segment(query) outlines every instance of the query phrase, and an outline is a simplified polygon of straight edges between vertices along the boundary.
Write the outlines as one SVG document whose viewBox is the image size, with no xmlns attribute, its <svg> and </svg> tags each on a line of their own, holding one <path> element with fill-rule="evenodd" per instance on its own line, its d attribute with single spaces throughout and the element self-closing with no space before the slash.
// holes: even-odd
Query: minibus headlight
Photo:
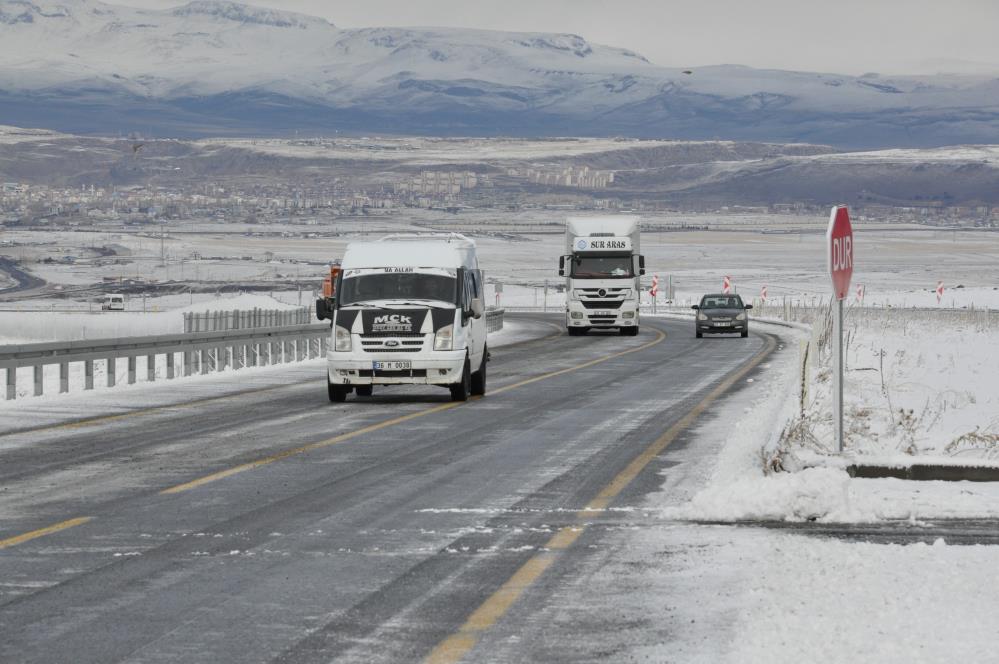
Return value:
<svg viewBox="0 0 999 664">
<path fill-rule="evenodd" d="M 339 326 L 335 326 L 334 333 L 334 350 L 338 352 L 348 352 L 352 350 L 351 334 L 346 328 Z"/>
<path fill-rule="evenodd" d="M 442 328 L 436 332 L 434 340 L 434 350 L 441 351 L 449 351 L 453 349 L 454 326 L 452 324 Z"/>
</svg>

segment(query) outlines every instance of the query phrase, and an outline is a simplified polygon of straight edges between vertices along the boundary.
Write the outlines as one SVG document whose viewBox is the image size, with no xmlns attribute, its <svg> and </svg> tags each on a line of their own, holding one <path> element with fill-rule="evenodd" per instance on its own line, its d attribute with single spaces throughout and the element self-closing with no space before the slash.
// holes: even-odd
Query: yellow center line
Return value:
<svg viewBox="0 0 999 664">
<path fill-rule="evenodd" d="M 586 530 L 585 520 L 606 509 L 610 504 L 639 474 L 643 469 L 675 440 L 677 436 L 693 423 L 709 405 L 767 357 L 777 343 L 768 335 L 766 345 L 744 367 L 724 380 L 682 418 L 652 443 L 620 472 L 576 515 L 580 523 L 562 528 L 546 543 L 543 551 L 533 556 L 516 571 L 513 576 L 479 606 L 456 632 L 437 645 L 425 660 L 425 664 L 457 664 L 477 644 L 482 635 L 504 616 L 513 604 L 554 562 L 556 551 L 568 549 Z"/>
<path fill-rule="evenodd" d="M 177 494 L 219 480 L 291 457 L 334 445 L 411 420 L 462 406 L 462 402 L 451 402 L 434 407 L 374 424 L 324 440 L 287 450 L 256 460 L 242 464 L 184 483 L 162 490 L 161 494 Z M 527 379 L 489 392 L 494 395 L 537 382 L 573 372 L 654 346 L 666 338 L 666 334 L 656 329 L 657 339 L 635 348 L 609 355 L 574 366 Z M 473 397 L 472 401 L 479 400 Z"/>
<path fill-rule="evenodd" d="M 10 547 L 47 535 L 68 529 L 91 521 L 93 517 L 78 517 L 36 530 L 9 538 L 0 540 L 0 549 L 4 549 Z"/>
</svg>

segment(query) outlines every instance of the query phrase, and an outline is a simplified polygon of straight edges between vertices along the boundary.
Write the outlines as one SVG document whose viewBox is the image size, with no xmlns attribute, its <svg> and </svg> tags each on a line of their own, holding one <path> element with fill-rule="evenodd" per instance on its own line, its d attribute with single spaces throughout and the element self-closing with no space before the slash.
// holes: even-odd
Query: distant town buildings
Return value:
<svg viewBox="0 0 999 664">
<path fill-rule="evenodd" d="M 614 172 L 593 170 L 585 166 L 578 168 L 569 167 L 557 170 L 547 170 L 529 169 L 524 172 L 524 176 L 537 184 L 552 186 L 571 187 L 586 189 L 604 189 L 614 182 Z M 508 174 L 516 176 L 521 175 L 515 170 Z"/>
</svg>

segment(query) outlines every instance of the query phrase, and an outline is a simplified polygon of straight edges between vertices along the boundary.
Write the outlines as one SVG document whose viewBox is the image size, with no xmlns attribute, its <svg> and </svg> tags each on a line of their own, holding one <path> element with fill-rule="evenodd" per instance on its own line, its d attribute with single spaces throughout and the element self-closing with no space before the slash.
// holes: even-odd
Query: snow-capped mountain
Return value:
<svg viewBox="0 0 999 664">
<path fill-rule="evenodd" d="M 286 133 L 297 130 L 443 134 L 597 135 L 825 142 L 843 146 L 935 145 L 994 141 L 999 122 L 999 79 L 984 77 L 889 78 L 775 71 L 726 66 L 683 70 L 656 66 L 632 51 L 593 44 L 576 35 L 423 28 L 341 29 L 321 18 L 218 0 L 198 0 L 177 8 L 157 11 L 104 4 L 95 0 L 0 0 L 0 123 L 94 132 L 137 130 L 155 134 Z"/>
</svg>

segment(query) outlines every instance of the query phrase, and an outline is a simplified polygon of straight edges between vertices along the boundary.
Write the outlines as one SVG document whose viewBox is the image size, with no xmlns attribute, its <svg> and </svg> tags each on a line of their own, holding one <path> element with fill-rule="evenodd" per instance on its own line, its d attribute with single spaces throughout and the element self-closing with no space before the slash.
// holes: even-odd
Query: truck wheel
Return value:
<svg viewBox="0 0 999 664">
<path fill-rule="evenodd" d="M 471 373 L 468 359 L 466 358 L 463 369 L 461 380 L 456 384 L 449 386 L 452 401 L 457 401 L 462 402 L 467 400 L 471 390 Z"/>
<path fill-rule="evenodd" d="M 695 332 L 695 337 L 699 339 L 702 338 L 703 334 L 700 332 Z"/>
<path fill-rule="evenodd" d="M 368 397 L 372 396 L 373 392 L 373 385 L 358 385 L 355 389 L 355 393 L 359 396 L 364 397 Z"/>
<path fill-rule="evenodd" d="M 639 333 L 639 328 L 640 327 L 636 326 L 635 327 L 627 328 L 627 335 L 630 336 L 637 336 Z"/>
<path fill-rule="evenodd" d="M 486 382 L 487 372 L 486 367 L 487 349 L 484 349 L 483 358 L 479 371 L 471 375 L 471 394 L 477 396 L 483 396 L 486 392 Z"/>
<path fill-rule="evenodd" d="M 569 336 L 579 336 L 581 333 L 581 329 L 576 327 L 568 327 L 567 330 Z"/>
<path fill-rule="evenodd" d="M 745 330 L 741 332 L 741 337 L 743 338 L 747 338 L 748 336 L 748 330 Z"/>
<path fill-rule="evenodd" d="M 334 385 L 328 378 L 328 397 L 330 401 L 335 403 L 344 402 L 351 389 L 349 386 Z"/>
</svg>

